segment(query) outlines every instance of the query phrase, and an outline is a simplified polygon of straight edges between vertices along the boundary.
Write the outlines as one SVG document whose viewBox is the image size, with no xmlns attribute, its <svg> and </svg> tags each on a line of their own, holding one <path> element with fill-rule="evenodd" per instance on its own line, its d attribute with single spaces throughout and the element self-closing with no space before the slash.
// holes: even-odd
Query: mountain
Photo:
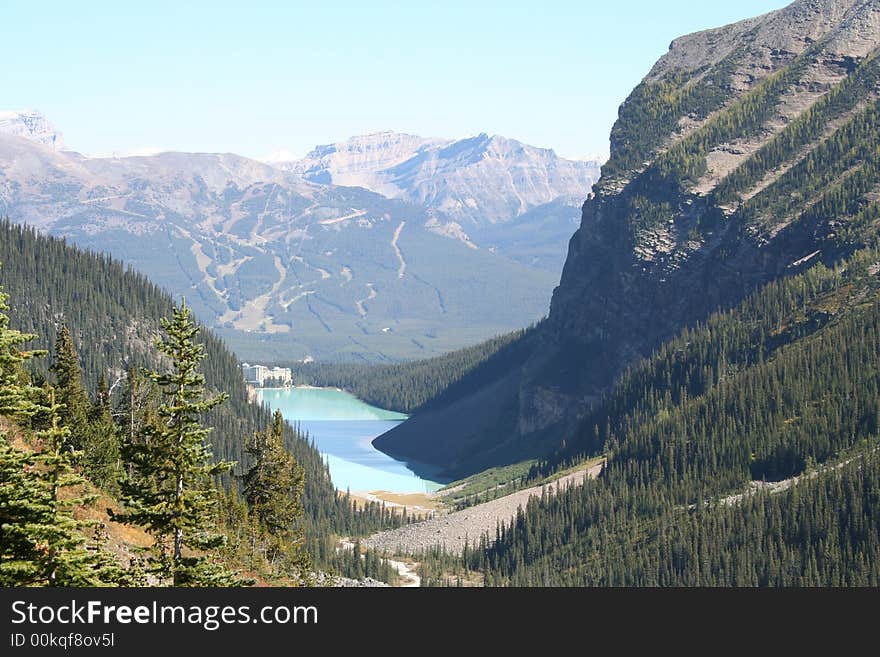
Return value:
<svg viewBox="0 0 880 657">
<path fill-rule="evenodd" d="M 389 178 L 387 171 L 417 156 L 419 152 L 432 146 L 448 144 L 450 140 L 424 138 L 412 135 L 387 131 L 373 134 L 353 137 L 346 141 L 318 146 L 300 160 L 275 160 L 273 166 L 296 173 L 313 182 L 362 187 L 389 197 L 402 197 L 401 190 Z"/>
<path fill-rule="evenodd" d="M 427 210 L 431 229 L 470 243 L 473 230 L 509 222 L 541 206 L 563 199 L 581 198 L 598 177 L 600 163 L 595 161 L 574 161 L 558 157 L 553 150 L 533 147 L 508 138 L 483 134 L 459 140 L 433 139 L 392 132 L 354 137 L 344 142 L 319 146 L 300 160 L 275 164 L 315 182 L 364 187 L 388 197 L 406 200 Z"/>
<path fill-rule="evenodd" d="M 819 266 L 833 267 L 876 241 L 880 184 L 879 85 L 880 4 L 874 0 L 800 0 L 781 10 L 741 22 L 677 39 L 622 105 L 611 135 L 611 156 L 584 205 L 580 227 L 571 239 L 560 285 L 554 290 L 549 319 L 482 366 L 493 373 L 479 389 L 439 398 L 418 415 L 373 442 L 390 454 L 445 467 L 450 475 L 463 475 L 494 465 L 550 454 L 582 430 L 581 424 L 623 374 L 687 327 L 698 327 L 719 309 L 733 308 L 747 296 L 776 281 Z"/>
<path fill-rule="evenodd" d="M 162 153 L 149 156 L 97 158 L 62 151 L 18 135 L 0 134 L 0 208 L 11 217 L 87 248 L 110 253 L 132 265 L 178 297 L 185 297 L 202 321 L 218 330 L 242 358 L 257 360 L 295 359 L 388 360 L 439 353 L 529 324 L 547 313 L 547 294 L 556 282 L 557 273 L 446 238 L 429 230 L 426 210 L 402 200 L 390 199 L 361 188 L 319 184 L 259 162 L 231 154 Z"/>
<path fill-rule="evenodd" d="M 31 110 L 23 111 L 0 111 L 0 134 L 19 136 L 34 142 L 46 145 L 58 150 L 64 150 L 64 141 L 62 135 L 41 113 Z"/>
</svg>

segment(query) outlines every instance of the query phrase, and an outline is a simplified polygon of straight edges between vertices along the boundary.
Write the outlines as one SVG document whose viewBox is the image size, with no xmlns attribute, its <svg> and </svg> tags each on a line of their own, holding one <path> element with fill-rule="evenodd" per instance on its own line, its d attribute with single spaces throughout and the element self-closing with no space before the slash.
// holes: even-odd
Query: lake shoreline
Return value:
<svg viewBox="0 0 880 657">
<path fill-rule="evenodd" d="M 331 390 L 339 392 L 345 392 L 349 394 L 353 394 L 341 388 L 328 386 L 315 386 L 304 384 L 298 384 L 298 385 L 275 387 L 265 387 L 255 388 L 255 390 L 266 391 L 272 391 L 295 390 L 297 389 L 302 390 Z"/>
<path fill-rule="evenodd" d="M 256 400 L 280 411 L 286 420 L 312 438 L 329 468 L 334 487 L 341 492 L 348 490 L 369 491 L 385 491 L 392 495 L 424 495 L 442 487 L 443 483 L 417 476 L 407 461 L 397 459 L 376 449 L 372 444 L 373 440 L 409 417 L 405 414 L 376 407 L 339 388 L 300 385 L 278 388 L 260 388 L 255 391 Z"/>
</svg>

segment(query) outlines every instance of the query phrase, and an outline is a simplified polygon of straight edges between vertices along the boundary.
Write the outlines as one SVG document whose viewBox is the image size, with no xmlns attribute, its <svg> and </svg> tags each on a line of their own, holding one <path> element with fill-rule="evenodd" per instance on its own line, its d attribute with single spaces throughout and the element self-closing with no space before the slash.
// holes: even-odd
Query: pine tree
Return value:
<svg viewBox="0 0 880 657">
<path fill-rule="evenodd" d="M 205 378 L 196 370 L 206 355 L 203 345 L 194 341 L 199 329 L 185 303 L 173 312 L 172 319 L 162 319 L 163 335 L 156 340 L 156 348 L 170 360 L 170 370 L 164 373 L 150 371 L 144 373 L 160 388 L 163 402 L 158 409 L 159 423 L 147 425 L 133 440 L 129 437 L 123 444 L 123 457 L 132 472 L 119 482 L 126 511 L 113 517 L 119 521 L 143 526 L 155 539 L 150 560 L 152 572 L 162 580 L 175 586 L 218 586 L 238 583 L 233 575 L 210 559 L 210 552 L 224 545 L 225 537 L 213 530 L 217 525 L 217 493 L 212 479 L 231 469 L 233 463 L 226 461 L 212 462 L 212 454 L 205 441 L 211 429 L 201 424 L 201 416 L 224 401 L 226 394 L 205 397 Z"/>
<path fill-rule="evenodd" d="M 40 505 L 45 499 L 45 492 L 34 469 L 33 454 L 17 448 L 11 443 L 8 428 L 4 425 L 0 435 L 0 585 L 9 586 L 28 581 L 35 575 L 34 563 L 37 557 L 36 547 L 27 529 L 39 514 Z M 21 347 L 37 337 L 9 328 L 9 318 L 3 311 L 8 311 L 7 296 L 0 287 L 0 415 L 15 420 L 33 416 L 39 408 L 31 401 L 36 390 L 27 384 L 21 363 L 46 352 L 22 351 Z"/>
<path fill-rule="evenodd" d="M 0 289 L 0 415 L 15 419 L 22 419 L 33 415 L 39 410 L 32 400 L 38 389 L 30 385 L 29 378 L 22 368 L 24 362 L 33 358 L 45 355 L 46 351 L 38 350 L 22 351 L 21 347 L 37 338 L 35 334 L 28 334 L 9 328 L 9 318 L 5 313 L 8 309 L 8 295 Z"/>
<path fill-rule="evenodd" d="M 13 447 L 4 436 L 0 441 L 0 585 L 5 587 L 31 584 L 39 574 L 38 562 L 42 554 L 32 536 L 30 528 L 40 518 L 42 510 L 47 506 L 46 492 L 34 471 L 33 454 Z"/>
<path fill-rule="evenodd" d="M 50 427 L 38 434 L 38 450 L 35 460 L 39 470 L 42 488 L 40 499 L 46 505 L 42 512 L 42 522 L 32 524 L 29 529 L 41 555 L 36 562 L 38 581 L 50 586 L 90 586 L 117 581 L 121 570 L 98 545 L 93 549 L 87 549 L 85 534 L 90 528 L 93 532 L 96 524 L 76 520 L 73 515 L 73 509 L 91 504 L 99 496 L 83 493 L 86 479 L 76 473 L 72 464 L 78 454 L 71 449 L 72 442 L 70 429 L 59 424 L 61 407 L 56 403 L 54 391 L 51 391 L 46 411 L 51 419 Z M 69 492 L 62 496 L 63 489 Z"/>
<path fill-rule="evenodd" d="M 303 514 L 302 497 L 304 489 L 304 472 L 302 468 L 285 448 L 283 442 L 283 431 L 284 421 L 280 411 L 276 410 L 271 427 L 255 434 L 246 450 L 254 459 L 252 467 L 243 475 L 244 495 L 252 515 L 259 525 L 272 539 L 267 557 L 271 560 L 280 555 L 303 577 L 309 569 L 308 559 L 302 548 L 303 540 L 301 524 Z"/>
<path fill-rule="evenodd" d="M 107 490 L 114 491 L 119 477 L 121 466 L 119 432 L 113 420 L 110 402 L 110 397 L 105 378 L 102 376 L 99 381 L 96 398 L 90 406 L 82 459 L 84 471 L 93 483 Z"/>
<path fill-rule="evenodd" d="M 73 510 L 91 503 L 98 496 L 83 494 L 85 479 L 76 473 L 72 465 L 75 455 L 70 449 L 70 430 L 58 423 L 59 406 L 50 392 L 50 406 L 44 410 L 51 419 L 51 426 L 37 435 L 37 452 L 18 450 L 8 444 L 0 444 L 0 505 L 2 521 L 2 537 L 0 555 L 0 586 L 96 586 L 118 583 L 123 576 L 123 571 L 103 548 L 103 542 L 98 541 L 91 547 L 87 545 L 86 534 L 99 528 L 97 523 L 78 521 L 73 514 Z"/>
<path fill-rule="evenodd" d="M 62 325 L 55 342 L 50 372 L 54 375 L 56 396 L 60 406 L 60 420 L 63 425 L 70 428 L 75 449 L 81 450 L 85 447 L 84 443 L 87 436 L 88 416 L 90 403 L 83 382 L 79 356 L 75 348 L 72 337 L 67 325 Z"/>
</svg>

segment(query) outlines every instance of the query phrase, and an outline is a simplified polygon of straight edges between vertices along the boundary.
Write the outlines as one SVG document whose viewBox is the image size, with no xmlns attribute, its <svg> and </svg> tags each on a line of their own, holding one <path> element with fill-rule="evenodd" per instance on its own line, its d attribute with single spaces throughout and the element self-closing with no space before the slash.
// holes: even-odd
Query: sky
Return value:
<svg viewBox="0 0 880 657">
<path fill-rule="evenodd" d="M 233 152 L 258 159 L 281 150 L 301 157 L 318 144 L 332 143 L 356 135 L 388 130 L 455 139 L 484 132 L 503 135 L 574 158 L 607 152 L 609 131 L 622 101 L 677 36 L 725 24 L 786 6 L 786 1 L 740 0 L 736 3 L 665 0 L 458 2 L 321 1 L 175 2 L 72 2 L 0 0 L 0 21 L 5 27 L 0 46 L 3 67 L 0 110 L 36 109 L 44 113 L 64 135 L 68 147 L 84 153 L 120 153 L 147 148 L 205 152 Z"/>
</svg>

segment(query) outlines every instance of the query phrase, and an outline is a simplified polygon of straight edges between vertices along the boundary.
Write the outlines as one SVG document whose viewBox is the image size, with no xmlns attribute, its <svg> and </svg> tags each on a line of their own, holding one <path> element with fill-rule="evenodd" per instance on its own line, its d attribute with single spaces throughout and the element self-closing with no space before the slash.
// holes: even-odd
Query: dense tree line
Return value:
<svg viewBox="0 0 880 657">
<path fill-rule="evenodd" d="M 869 325 L 860 314 L 848 314 L 845 320 L 838 317 L 842 311 L 851 310 L 852 299 L 857 299 L 875 284 L 868 270 L 879 256 L 875 249 L 866 249 L 838 268 L 830 269 L 820 263 L 798 276 L 773 282 L 748 297 L 735 308 L 711 315 L 706 322 L 683 330 L 679 336 L 662 346 L 650 357 L 624 373 L 605 399 L 585 416 L 577 435 L 568 437 L 567 447 L 547 462 L 552 470 L 580 454 L 600 453 L 607 442 L 644 424 L 664 418 L 687 402 L 705 398 L 720 384 L 734 385 L 737 377 L 753 371 L 769 373 L 774 356 L 787 347 L 790 358 L 803 352 L 806 337 L 829 335 L 834 339 L 845 339 L 841 332 L 866 329 Z M 870 348 L 870 341 L 861 340 L 858 349 Z M 854 282 L 858 282 L 858 293 L 854 292 Z M 820 332 L 828 325 L 828 332 Z"/>
<path fill-rule="evenodd" d="M 534 501 L 508 526 L 499 531 L 496 543 L 466 553 L 468 570 L 483 574 L 487 585 L 692 586 L 878 586 L 880 580 L 880 465 L 874 436 L 873 447 L 863 449 L 841 467 L 828 468 L 780 493 L 758 492 L 735 502 L 712 502 L 688 508 L 652 503 L 648 491 L 633 490 L 625 501 L 613 500 L 611 488 L 598 484 L 571 489 L 554 498 Z"/>
<path fill-rule="evenodd" d="M 330 387 L 338 387 L 350 392 L 364 401 L 378 407 L 410 414 L 420 411 L 428 402 L 435 400 L 440 393 L 448 389 L 467 385 L 467 375 L 497 353 L 523 337 L 528 329 L 513 332 L 492 338 L 476 345 L 428 359 L 392 364 L 334 363 L 289 363 L 284 365 L 291 367 L 295 381 L 300 384 Z"/>
<path fill-rule="evenodd" d="M 558 452 L 533 469 L 531 477 L 544 476 L 587 457 L 605 453 L 609 463 L 599 479 L 557 495 L 531 501 L 512 523 L 500 526 L 491 544 L 487 536 L 452 563 L 466 574 L 481 573 L 487 584 L 736 585 L 877 585 L 880 568 L 880 499 L 877 486 L 880 432 L 880 285 L 875 274 L 880 252 L 868 248 L 833 270 L 819 264 L 800 275 L 771 283 L 730 310 L 714 314 L 705 324 L 687 330 L 625 374 Z M 450 572 L 449 556 L 428 555 L 426 573 Z M 787 492 L 769 493 L 763 482 L 786 481 L 801 476 L 800 483 Z"/>
</svg>

